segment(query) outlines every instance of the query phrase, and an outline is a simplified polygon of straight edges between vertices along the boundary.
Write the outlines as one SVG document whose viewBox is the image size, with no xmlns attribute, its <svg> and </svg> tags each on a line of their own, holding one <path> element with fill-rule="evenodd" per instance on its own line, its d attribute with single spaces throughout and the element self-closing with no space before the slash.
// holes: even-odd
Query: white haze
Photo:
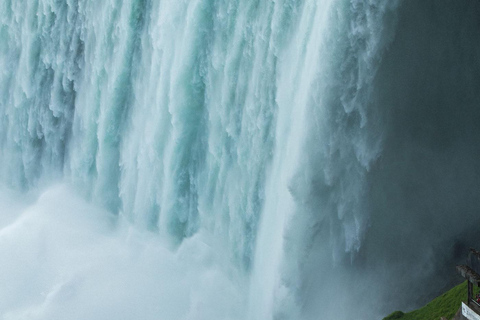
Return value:
<svg viewBox="0 0 480 320">
<path fill-rule="evenodd" d="M 140 232 L 107 212 L 87 203 L 71 192 L 70 188 L 64 185 L 57 185 L 42 192 L 37 200 L 25 207 L 23 199 L 7 191 L 1 192 L 0 249 L 0 320 L 68 320 L 143 319 L 242 319 L 245 292 L 240 284 L 232 282 L 233 276 L 215 249 L 215 243 L 199 234 L 183 242 L 181 246 L 175 249 L 156 234 Z"/>
</svg>

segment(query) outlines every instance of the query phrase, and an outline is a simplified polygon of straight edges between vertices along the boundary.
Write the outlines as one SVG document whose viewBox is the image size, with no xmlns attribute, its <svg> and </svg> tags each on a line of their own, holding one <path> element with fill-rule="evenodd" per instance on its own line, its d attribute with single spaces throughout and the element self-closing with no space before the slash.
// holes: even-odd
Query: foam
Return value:
<svg viewBox="0 0 480 320">
<path fill-rule="evenodd" d="M 66 185 L 58 185 L 42 192 L 37 201 L 26 208 L 4 192 L 1 199 L 10 199 L 10 204 L 2 200 L 2 209 L 7 209 L 7 215 L 3 216 L 0 232 L 0 309 L 5 320 L 76 319 L 236 319 L 242 315 L 242 292 L 222 263 L 206 237 L 199 234 L 187 240 L 178 249 L 173 249 L 157 235 L 137 231 L 122 220 L 80 199 Z"/>
</svg>

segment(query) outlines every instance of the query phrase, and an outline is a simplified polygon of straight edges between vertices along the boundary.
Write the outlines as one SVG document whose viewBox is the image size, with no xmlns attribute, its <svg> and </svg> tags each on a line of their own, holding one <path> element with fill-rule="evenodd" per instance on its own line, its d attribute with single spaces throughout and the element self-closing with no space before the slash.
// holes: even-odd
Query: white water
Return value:
<svg viewBox="0 0 480 320">
<path fill-rule="evenodd" d="M 382 218 L 392 207 L 379 205 L 380 217 L 372 218 L 373 208 L 384 199 L 369 199 L 373 180 L 390 181 L 378 163 L 389 135 L 390 103 L 376 87 L 395 92 L 385 79 L 398 79 L 388 66 L 389 48 L 396 36 L 400 1 L 368 0 L 189 0 L 0 0 L 0 181 L 9 188 L 0 193 L 0 273 L 0 319 L 319 319 L 372 319 L 391 309 L 383 299 L 390 278 L 377 245 L 385 239 Z M 348 299 L 350 308 L 344 308 L 343 299 Z M 382 69 L 383 82 L 376 77 Z"/>
<path fill-rule="evenodd" d="M 2 283 L 0 308 L 2 319 L 48 320 L 63 319 L 242 319 L 242 287 L 231 281 L 229 276 L 215 252 L 215 242 L 200 234 L 188 239 L 173 253 L 161 239 L 155 235 L 143 232 L 115 219 L 108 212 L 94 207 L 72 194 L 68 187 L 59 185 L 51 188 L 40 195 L 39 199 L 25 209 L 19 211 L 16 221 L 1 229 L 0 234 L 0 279 Z"/>
<path fill-rule="evenodd" d="M 103 313 L 109 317 L 180 319 L 270 319 L 286 312 L 287 317 L 300 317 L 297 288 L 286 283 L 300 283 L 297 266 L 303 258 L 301 252 L 311 235 L 309 230 L 301 236 L 291 219 L 306 223 L 302 197 L 308 197 L 311 171 L 321 172 L 327 185 L 338 178 L 356 181 L 338 196 L 354 198 L 338 205 L 338 212 L 318 212 L 326 218 L 331 215 L 338 233 L 326 245 L 328 266 L 336 255 L 352 254 L 361 246 L 367 215 L 352 210 L 362 186 L 363 173 L 377 156 L 380 136 L 366 143 L 363 131 L 367 121 L 362 102 L 368 100 L 368 86 L 375 73 L 374 61 L 383 49 L 382 16 L 396 5 L 340 1 L 173 1 L 3 0 L 0 12 L 0 62 L 2 181 L 22 190 L 63 180 L 86 199 L 105 209 L 95 209 L 62 188 L 45 191 L 38 201 L 2 231 L 4 239 L 3 254 L 14 266 L 33 263 L 39 257 L 38 272 L 6 270 L 3 274 L 12 279 L 10 288 L 31 287 L 27 295 L 22 289 L 3 304 L 5 319 L 35 318 L 42 319 L 84 317 L 94 319 Z M 336 141 L 327 119 L 333 99 L 341 104 L 344 117 L 362 117 L 355 127 L 357 141 Z M 338 151 L 356 168 L 352 173 L 337 172 L 329 158 Z M 311 135 L 322 142 L 320 163 L 308 163 Z M 113 218 L 115 226 L 130 223 L 142 236 L 138 239 L 106 223 Z M 338 55 L 344 45 L 354 52 L 357 60 L 344 62 Z M 336 88 L 335 81 L 348 81 L 345 87 Z M 12 250 L 19 252 L 18 260 L 11 259 Z M 120 215 L 116 218 L 108 217 L 105 210 Z M 336 67 L 346 69 L 337 75 Z M 212 244 L 202 243 L 205 236 Z"/>
</svg>

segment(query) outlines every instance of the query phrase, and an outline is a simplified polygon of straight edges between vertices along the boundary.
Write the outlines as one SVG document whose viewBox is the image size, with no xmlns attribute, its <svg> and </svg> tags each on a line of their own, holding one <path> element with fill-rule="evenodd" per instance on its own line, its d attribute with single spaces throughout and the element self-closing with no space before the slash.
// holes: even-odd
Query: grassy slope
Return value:
<svg viewBox="0 0 480 320">
<path fill-rule="evenodd" d="M 467 283 L 466 281 L 455 287 L 433 300 L 425 306 L 417 310 L 408 313 L 404 313 L 398 310 L 382 320 L 439 320 L 442 316 L 451 320 L 461 305 L 461 301 L 467 301 Z"/>
</svg>

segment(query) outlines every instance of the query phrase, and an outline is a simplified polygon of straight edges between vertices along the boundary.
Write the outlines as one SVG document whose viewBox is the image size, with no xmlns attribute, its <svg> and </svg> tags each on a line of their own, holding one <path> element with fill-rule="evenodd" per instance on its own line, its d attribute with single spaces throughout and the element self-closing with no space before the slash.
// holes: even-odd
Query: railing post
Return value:
<svg viewBox="0 0 480 320">
<path fill-rule="evenodd" d="M 470 301 L 472 300 L 473 288 L 473 284 L 469 281 L 467 279 L 468 283 L 468 296 L 467 305 L 470 305 L 471 303 Z"/>
</svg>

